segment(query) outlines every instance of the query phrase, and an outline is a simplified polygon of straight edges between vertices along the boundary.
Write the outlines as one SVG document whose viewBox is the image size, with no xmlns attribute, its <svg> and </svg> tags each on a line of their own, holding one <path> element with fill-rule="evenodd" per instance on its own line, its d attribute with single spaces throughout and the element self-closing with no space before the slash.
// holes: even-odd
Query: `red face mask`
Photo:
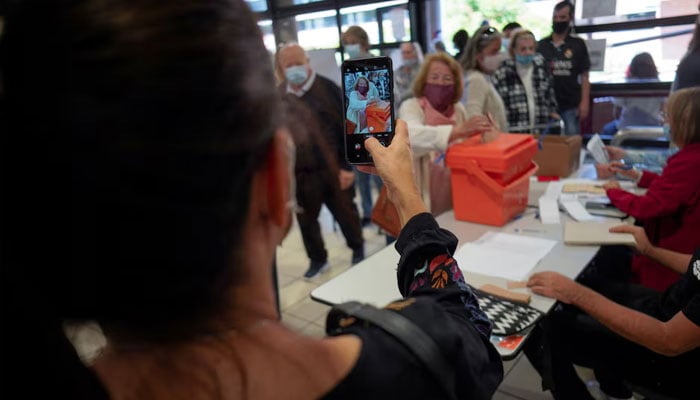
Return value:
<svg viewBox="0 0 700 400">
<path fill-rule="evenodd" d="M 365 95 L 367 94 L 369 88 L 367 87 L 369 86 L 357 86 L 357 91 L 364 96 Z"/>
<path fill-rule="evenodd" d="M 454 91 L 454 84 L 442 85 L 426 83 L 423 90 L 424 95 L 433 107 L 440 112 L 444 112 L 453 103 Z"/>
</svg>

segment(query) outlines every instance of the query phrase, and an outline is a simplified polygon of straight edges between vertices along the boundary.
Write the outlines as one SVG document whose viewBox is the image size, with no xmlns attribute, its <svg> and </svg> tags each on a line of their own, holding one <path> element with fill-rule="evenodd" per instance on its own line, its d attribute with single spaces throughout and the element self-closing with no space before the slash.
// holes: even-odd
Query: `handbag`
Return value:
<svg viewBox="0 0 700 400">
<path fill-rule="evenodd" d="M 401 225 L 398 212 L 393 203 L 389 200 L 387 190 L 385 186 L 382 186 L 378 197 L 371 214 L 371 221 L 382 229 L 391 236 L 398 237 L 401 229 Z"/>
<path fill-rule="evenodd" d="M 445 164 L 444 152 L 436 157 L 431 157 L 429 172 L 430 176 L 429 178 L 430 204 L 431 212 L 435 217 L 453 208 L 452 207 L 452 200 L 451 177 L 450 170 Z"/>
</svg>

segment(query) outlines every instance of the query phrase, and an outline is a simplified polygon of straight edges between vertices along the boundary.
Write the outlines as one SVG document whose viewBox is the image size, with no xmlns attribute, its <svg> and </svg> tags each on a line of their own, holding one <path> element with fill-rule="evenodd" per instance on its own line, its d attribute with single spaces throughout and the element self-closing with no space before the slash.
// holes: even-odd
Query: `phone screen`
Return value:
<svg viewBox="0 0 700 400">
<path fill-rule="evenodd" d="M 394 112 L 393 71 L 390 57 L 377 57 L 354 60 L 346 60 L 341 67 L 342 82 L 344 98 L 345 124 L 345 151 L 348 162 L 352 164 L 372 164 L 371 156 L 364 146 L 365 138 L 374 137 L 384 146 L 388 146 L 393 138 L 395 123 Z"/>
</svg>

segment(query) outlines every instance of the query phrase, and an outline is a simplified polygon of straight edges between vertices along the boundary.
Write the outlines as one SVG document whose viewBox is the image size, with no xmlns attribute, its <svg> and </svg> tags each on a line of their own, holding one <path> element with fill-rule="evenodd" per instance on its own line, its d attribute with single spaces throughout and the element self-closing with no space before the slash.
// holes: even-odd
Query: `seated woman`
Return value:
<svg viewBox="0 0 700 400">
<path fill-rule="evenodd" d="M 432 212 L 445 211 L 441 205 L 440 210 L 436 210 L 430 196 L 432 184 L 440 185 L 439 190 L 444 192 L 445 184 L 449 186 L 449 182 L 430 182 L 431 165 L 438 158 L 445 158 L 435 155 L 445 151 L 450 144 L 473 135 L 489 131 L 493 128 L 486 117 L 480 115 L 467 119 L 465 107 L 460 103 L 463 85 L 460 66 L 452 57 L 445 53 L 435 53 L 426 57 L 413 85 L 414 97 L 404 101 L 399 110 L 399 118 L 406 121 L 410 139 L 414 154 L 416 178 L 424 200 Z"/>
<path fill-rule="evenodd" d="M 511 37 L 508 51 L 512 58 L 505 60 L 493 75 L 493 80 L 496 90 L 504 102 L 508 123 L 507 131 L 511 132 L 515 131 L 529 133 L 533 133 L 536 125 L 538 126 L 538 132 L 544 130 L 551 121 L 561 119 L 556 112 L 557 106 L 552 77 L 544 58 L 540 54 L 535 53 L 536 43 L 533 33 L 526 30 L 517 30 Z"/>
<path fill-rule="evenodd" d="M 648 171 L 624 170 L 619 166 L 612 166 L 612 172 L 628 174 L 636 180 L 639 187 L 648 189 L 644 195 L 637 195 L 621 189 L 618 182 L 612 181 L 605 184 L 606 192 L 612 204 L 622 211 L 636 218 L 644 227 L 647 234 L 654 245 L 680 252 L 689 253 L 700 246 L 700 237 L 697 233 L 697 228 L 700 224 L 700 175 L 696 172 L 700 170 L 700 123 L 697 117 L 700 113 L 700 88 L 691 88 L 677 91 L 669 97 L 667 105 L 667 116 L 670 129 L 670 139 L 679 149 L 678 153 L 668 159 L 668 163 L 660 175 Z M 679 278 L 678 274 L 665 268 L 657 262 L 641 255 L 634 255 L 631 261 L 633 278 L 643 285 L 663 291 Z"/>
<path fill-rule="evenodd" d="M 637 251 L 678 274 L 682 274 L 679 280 L 662 294 L 642 286 L 629 283 L 608 284 L 601 287 L 586 287 L 558 273 L 549 271 L 533 274 L 526 285 L 535 293 L 556 299 L 565 305 L 552 311 L 532 334 L 525 346 L 525 354 L 543 378 L 543 389 L 550 389 L 556 400 L 594 399 L 574 369 L 574 364 L 593 369 L 605 398 L 632 399 L 632 392 L 624 382 L 682 399 L 693 398 L 696 394 L 696 383 L 689 377 L 700 361 L 700 247 L 692 256 L 652 245 L 641 227 L 625 225 L 612 228 L 613 232 L 634 233 Z"/>
<path fill-rule="evenodd" d="M 502 131 L 507 128 L 506 111 L 502 100 L 491 81 L 491 76 L 500 66 L 508 55 L 500 52 L 501 44 L 501 35 L 495 28 L 486 26 L 478 29 L 469 41 L 464 54 L 460 62 L 466 78 L 465 87 L 466 95 L 463 100 L 468 118 L 478 115 L 491 115 L 496 128 Z"/>
<path fill-rule="evenodd" d="M 359 76 L 355 81 L 351 91 L 348 95 L 348 106 L 345 117 L 355 125 L 355 130 L 351 133 L 367 133 L 367 121 L 366 108 L 380 101 L 378 89 L 370 80 L 363 76 Z"/>
<path fill-rule="evenodd" d="M 349 317 L 326 326 L 332 337 L 312 338 L 290 330 L 280 322 L 272 284 L 274 251 L 291 227 L 294 207 L 293 144 L 285 127 L 270 62 L 250 62 L 268 59 L 261 35 L 249 6 L 243 0 L 165 2 L 36 0 L 12 3 L 2 39 L 2 69 L 8 113 L 4 123 L 3 162 L 23 167 L 4 171 L 2 274 L 2 322 L 15 327 L 3 334 L 3 375 L 4 389 L 27 398 L 270 399 L 310 399 L 385 398 L 419 399 L 440 397 L 490 399 L 503 377 L 501 358 L 489 341 L 491 326 L 452 258 L 458 238 L 438 226 L 420 199 L 411 170 L 412 159 L 405 125 L 399 122 L 394 143 L 387 149 L 371 138 L 366 144 L 400 214 L 403 231 L 395 246 L 401 255 L 397 276 L 400 292 L 408 298 L 385 311 L 411 320 L 435 342 L 447 365 L 442 374 L 457 383 L 447 386 L 401 342 L 377 326 Z M 90 369 L 84 367 L 62 331 L 66 322 L 97 321 L 106 335 L 107 345 Z"/>
</svg>

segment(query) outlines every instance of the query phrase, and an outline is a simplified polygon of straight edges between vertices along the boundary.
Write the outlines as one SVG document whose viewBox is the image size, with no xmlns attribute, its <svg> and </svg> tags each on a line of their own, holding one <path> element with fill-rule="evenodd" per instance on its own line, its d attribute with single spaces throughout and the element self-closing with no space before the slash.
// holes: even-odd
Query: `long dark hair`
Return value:
<svg viewBox="0 0 700 400">
<path fill-rule="evenodd" d="M 190 337 L 221 309 L 226 290 L 243 278 L 235 268 L 243 255 L 240 234 L 249 206 L 250 181 L 278 125 L 279 105 L 271 65 L 249 6 L 238 0 L 127 1 L 26 0 L 11 9 L 7 16 L 0 56 L 7 111 L 2 129 L 3 243 L 2 255 L 3 329 L 13 325 L 19 334 L 3 338 L 3 361 L 28 374 L 36 385 L 22 388 L 23 396 L 52 383 L 75 398 L 95 384 L 92 396 L 101 391 L 89 375 L 82 380 L 76 357 L 60 330 L 64 320 L 96 320 L 108 331 L 147 341 L 163 341 Z M 2 376 L 15 385 L 17 377 Z"/>
<path fill-rule="evenodd" d="M 628 77 L 633 78 L 658 78 L 658 71 L 652 56 L 648 52 L 644 52 L 638 54 L 634 56 L 630 63 L 628 70 Z"/>
</svg>

